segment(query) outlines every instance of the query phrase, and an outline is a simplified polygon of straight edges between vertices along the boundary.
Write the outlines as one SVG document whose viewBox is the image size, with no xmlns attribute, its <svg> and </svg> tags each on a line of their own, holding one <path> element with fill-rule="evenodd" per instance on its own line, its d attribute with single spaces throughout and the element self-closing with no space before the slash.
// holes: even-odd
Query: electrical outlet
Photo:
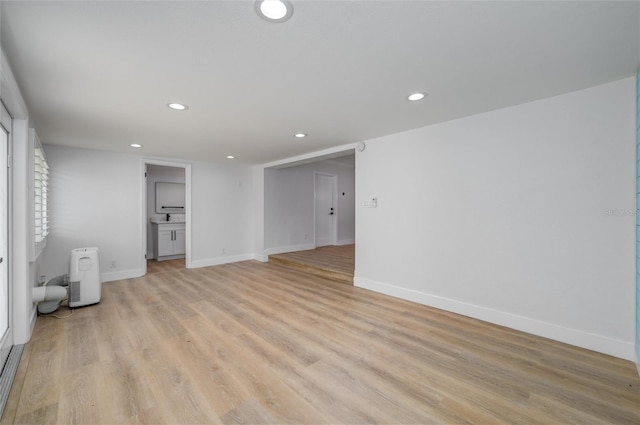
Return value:
<svg viewBox="0 0 640 425">
<path fill-rule="evenodd" d="M 226 254 L 226 248 L 222 248 L 221 252 L 223 253 L 221 254 Z"/>
<path fill-rule="evenodd" d="M 115 260 L 111 260 L 109 263 L 109 268 L 111 269 L 115 269 L 116 267 L 116 262 Z"/>
<path fill-rule="evenodd" d="M 304 236 L 304 240 L 307 240 L 308 238 L 308 234 L 305 233 Z"/>
<path fill-rule="evenodd" d="M 42 284 L 44 284 L 46 281 L 46 277 L 45 275 L 41 275 L 39 279 L 39 283 Z"/>
</svg>

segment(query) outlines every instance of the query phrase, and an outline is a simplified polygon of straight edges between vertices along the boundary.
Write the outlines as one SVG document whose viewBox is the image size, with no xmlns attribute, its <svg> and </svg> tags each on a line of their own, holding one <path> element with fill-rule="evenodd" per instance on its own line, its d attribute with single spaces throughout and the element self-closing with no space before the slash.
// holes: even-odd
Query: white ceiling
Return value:
<svg viewBox="0 0 640 425">
<path fill-rule="evenodd" d="M 1 42 L 31 112 L 37 132 L 44 143 L 131 153 L 130 143 L 143 143 L 143 155 L 223 162 L 229 153 L 244 163 L 264 163 L 585 88 L 633 75 L 639 65 L 639 2 L 579 2 L 295 1 L 292 20 L 275 25 L 256 16 L 253 1 L 106 1 L 37 2 L 3 0 L 1 14 Z M 428 91 L 429 97 L 412 104 L 405 97 L 414 91 Z M 164 105 L 173 101 L 189 104 L 189 111 L 173 112 Z M 306 140 L 292 138 L 294 132 L 308 132 Z"/>
</svg>

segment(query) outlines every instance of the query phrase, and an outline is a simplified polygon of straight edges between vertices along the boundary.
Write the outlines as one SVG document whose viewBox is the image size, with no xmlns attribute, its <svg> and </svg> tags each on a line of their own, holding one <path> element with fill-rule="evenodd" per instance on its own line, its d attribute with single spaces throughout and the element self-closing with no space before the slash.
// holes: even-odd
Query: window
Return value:
<svg viewBox="0 0 640 425">
<path fill-rule="evenodd" d="M 47 236 L 49 233 L 48 199 L 49 168 L 43 148 L 34 132 L 34 207 L 35 229 L 34 233 L 35 237 L 35 251 L 37 257 L 46 244 Z"/>
</svg>

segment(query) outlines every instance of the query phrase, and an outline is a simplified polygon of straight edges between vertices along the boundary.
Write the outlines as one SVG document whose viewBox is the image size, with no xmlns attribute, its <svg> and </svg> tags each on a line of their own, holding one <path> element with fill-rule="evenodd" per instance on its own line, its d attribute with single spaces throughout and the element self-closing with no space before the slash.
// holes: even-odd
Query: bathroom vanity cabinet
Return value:
<svg viewBox="0 0 640 425">
<path fill-rule="evenodd" d="M 186 253 L 185 227 L 185 223 L 173 222 L 159 222 L 153 224 L 154 255 L 157 261 L 169 260 L 170 259 L 184 258 Z"/>
</svg>

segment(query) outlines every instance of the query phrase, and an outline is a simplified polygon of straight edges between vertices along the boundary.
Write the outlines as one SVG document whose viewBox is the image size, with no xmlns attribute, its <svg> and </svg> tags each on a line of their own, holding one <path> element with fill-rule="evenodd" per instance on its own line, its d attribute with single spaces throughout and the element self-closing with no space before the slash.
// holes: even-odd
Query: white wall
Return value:
<svg viewBox="0 0 640 425">
<path fill-rule="evenodd" d="M 142 251 L 140 221 L 140 161 L 137 156 L 93 150 L 68 148 L 50 145 L 44 145 L 50 169 L 50 195 L 49 199 L 51 223 L 51 230 L 45 250 L 45 268 L 47 279 L 68 272 L 70 251 L 75 248 L 88 247 L 99 247 L 100 270 L 103 280 L 111 280 L 140 274 L 140 255 Z M 112 260 L 116 262 L 116 268 L 107 267 Z"/>
<path fill-rule="evenodd" d="M 30 189 L 33 185 L 33 175 L 30 171 L 33 158 L 33 147 L 29 144 L 28 130 L 31 125 L 29 113 L 4 53 L 0 50 L 0 98 L 13 119 L 10 130 L 11 148 L 10 195 L 10 205 L 11 209 L 9 242 L 10 246 L 10 258 L 9 281 L 11 298 L 10 302 L 11 326 L 13 345 L 28 343 L 35 322 L 36 312 L 35 306 L 32 302 L 32 288 L 36 282 L 42 258 L 31 259 L 33 239 L 33 220 L 32 222 L 33 193 Z"/>
<path fill-rule="evenodd" d="M 147 258 L 154 259 L 153 248 L 153 227 L 151 223 L 151 218 L 164 219 L 167 215 L 156 213 L 156 199 L 155 186 L 156 182 L 181 183 L 185 183 L 185 169 L 183 168 L 154 165 L 147 165 L 147 210 L 146 214 L 147 218 Z M 173 219 L 176 214 L 171 214 Z"/>
<path fill-rule="evenodd" d="M 635 336 L 636 358 L 636 365 L 640 376 L 640 217 L 637 215 L 640 210 L 640 162 L 636 166 L 636 225 L 636 278 L 636 302 L 635 306 L 636 314 L 636 332 Z M 636 73 L 636 133 L 636 161 L 640 161 L 640 73 Z"/>
<path fill-rule="evenodd" d="M 367 149 L 356 157 L 357 226 L 356 285 L 628 359 L 633 359 L 634 317 L 634 111 L 634 79 L 630 78 L 598 87 L 367 141 Z M 364 208 L 363 201 L 370 197 L 378 197 L 378 208 Z"/>
<path fill-rule="evenodd" d="M 13 340 L 15 345 L 26 343 L 30 338 L 32 329 L 35 325 L 36 307 L 32 301 L 32 289 L 37 280 L 36 274 L 38 266 L 43 259 L 39 258 L 35 263 L 31 257 L 34 242 L 33 235 L 34 222 L 29 218 L 33 217 L 31 210 L 33 206 L 33 191 L 30 190 L 34 177 L 30 172 L 30 163 L 33 159 L 33 149 L 30 145 L 28 135 L 29 119 L 18 119 L 14 116 L 11 135 L 12 141 L 11 191 L 12 199 L 10 254 L 11 258 L 10 279 L 12 287 L 12 300 L 11 307 L 13 322 Z"/>
<path fill-rule="evenodd" d="M 127 278 L 141 275 L 142 240 L 141 217 L 141 156 L 46 145 L 45 149 L 50 166 L 51 190 L 51 234 L 44 252 L 45 258 L 43 269 L 48 278 L 68 272 L 69 251 L 73 248 L 95 246 L 100 248 L 100 269 L 103 281 Z M 251 224 L 251 167 L 193 162 L 192 167 L 192 266 L 196 267 L 252 258 Z M 116 268 L 108 269 L 110 261 L 116 261 Z"/>
<path fill-rule="evenodd" d="M 337 216 L 337 244 L 353 243 L 355 236 L 355 171 L 353 167 L 343 165 L 331 160 L 326 160 L 288 168 L 278 169 L 268 168 L 264 170 L 264 216 L 265 248 L 267 253 L 271 253 L 310 249 L 314 247 L 314 189 L 315 185 L 314 176 L 316 171 L 336 175 L 338 190 L 337 196 L 338 202 L 336 210 Z"/>
<path fill-rule="evenodd" d="M 193 267 L 199 267 L 249 259 L 253 258 L 253 223 L 254 219 L 253 186 L 253 169 L 247 166 L 224 164 L 194 163 L 192 167 L 192 263 Z"/>
</svg>

